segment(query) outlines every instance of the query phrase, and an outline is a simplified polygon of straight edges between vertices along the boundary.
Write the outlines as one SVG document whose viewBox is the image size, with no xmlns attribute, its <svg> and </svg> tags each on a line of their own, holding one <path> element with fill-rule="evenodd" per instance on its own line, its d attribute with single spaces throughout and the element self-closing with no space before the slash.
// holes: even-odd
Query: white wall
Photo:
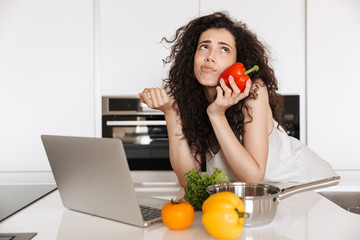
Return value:
<svg viewBox="0 0 360 240">
<path fill-rule="evenodd" d="M 110 96 L 113 95 L 132 95 L 136 96 L 146 87 L 162 87 L 162 78 L 165 78 L 168 68 L 165 69 L 162 61 L 169 53 L 167 46 L 160 43 L 163 37 L 172 37 L 176 29 L 185 24 L 190 20 L 199 15 L 198 1 L 190 0 L 175 1 L 163 0 L 154 0 L 150 1 L 136 0 L 131 1 L 101 0 L 99 8 L 100 10 L 100 16 L 99 20 L 100 24 L 100 46 L 101 52 L 100 56 L 101 74 L 101 94 Z"/>
<path fill-rule="evenodd" d="M 39 0 L 0 0 L 0 107 L 1 111 L 0 124 L 0 172 L 25 171 L 51 171 L 40 139 L 40 134 L 53 134 L 94 136 L 94 105 L 93 28 L 93 1 L 83 0 L 74 1 L 70 0 L 57 1 Z"/>
<path fill-rule="evenodd" d="M 310 0 L 307 5 L 307 61 L 308 123 L 308 145 L 320 155 L 329 161 L 337 169 L 360 169 L 360 112 L 359 108 L 360 100 L 360 78 L 358 72 L 360 64 L 360 0 Z"/>
</svg>

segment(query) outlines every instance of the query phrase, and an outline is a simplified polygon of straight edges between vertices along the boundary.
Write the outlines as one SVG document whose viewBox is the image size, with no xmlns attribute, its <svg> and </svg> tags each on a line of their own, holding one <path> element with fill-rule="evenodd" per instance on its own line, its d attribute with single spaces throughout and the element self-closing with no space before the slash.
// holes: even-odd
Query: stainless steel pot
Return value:
<svg viewBox="0 0 360 240">
<path fill-rule="evenodd" d="M 277 207 L 280 200 L 301 192 L 337 185 L 340 181 L 340 176 L 335 176 L 333 177 L 324 179 L 281 189 L 275 186 L 266 184 L 247 183 L 241 182 L 234 182 L 212 185 L 207 188 L 207 192 L 211 195 L 224 191 L 233 192 L 243 200 L 245 205 L 245 212 L 249 215 L 245 220 L 244 226 L 252 227 L 264 225 L 270 223 L 276 215 Z"/>
</svg>

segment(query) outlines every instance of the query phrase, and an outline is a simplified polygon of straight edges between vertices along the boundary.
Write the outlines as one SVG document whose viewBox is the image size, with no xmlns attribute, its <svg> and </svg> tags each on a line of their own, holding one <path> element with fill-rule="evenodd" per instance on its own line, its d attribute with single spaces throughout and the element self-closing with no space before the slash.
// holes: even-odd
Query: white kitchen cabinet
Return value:
<svg viewBox="0 0 360 240">
<path fill-rule="evenodd" d="M 100 25 L 99 29 L 100 39 L 100 73 L 101 95 L 136 95 L 146 87 L 162 87 L 162 79 L 166 77 L 168 67 L 164 68 L 162 60 L 171 52 L 168 48 L 160 43 L 163 37 L 169 38 L 173 36 L 178 28 L 194 18 L 199 16 L 199 2 L 191 0 L 178 1 L 158 0 L 149 1 L 145 0 L 124 1 L 110 0 L 100 0 Z"/>
<path fill-rule="evenodd" d="M 234 17 L 247 23 L 250 29 L 254 30 L 258 35 L 269 47 L 273 60 L 273 64 L 279 83 L 280 93 L 287 94 L 300 94 L 300 116 L 301 128 L 300 137 L 302 141 L 306 141 L 305 100 L 305 5 L 304 0 L 288 1 L 284 0 L 268 1 L 259 0 L 253 1 L 241 1 L 233 0 L 219 1 L 215 0 L 197 1 L 190 0 L 177 2 L 164 0 L 148 1 L 133 1 L 125 3 L 113 0 L 100 0 L 100 66 L 101 95 L 136 95 L 146 87 L 161 87 L 162 79 L 166 76 L 168 68 L 164 68 L 161 60 L 168 55 L 169 50 L 159 43 L 163 36 L 170 37 L 174 34 L 176 29 L 195 17 L 199 17 L 199 5 L 201 15 L 220 10 L 227 10 Z"/>
<path fill-rule="evenodd" d="M 247 1 L 231 0 L 217 1 L 219 0 L 200 0 L 200 11 L 201 15 L 212 13 L 216 11 L 225 11 L 229 12 L 230 16 L 247 24 L 250 30 L 254 31 L 260 40 L 266 44 L 270 50 L 271 62 L 279 83 L 279 92 L 283 94 L 295 94 L 300 95 L 300 140 L 306 143 L 306 107 L 305 76 L 305 0 L 295 0 L 291 1 L 283 0 L 274 0 L 270 1 L 258 0 Z"/>
<path fill-rule="evenodd" d="M 316 0 L 307 2 L 307 82 L 308 104 L 308 145 L 331 163 L 334 168 L 343 170 L 350 169 L 360 169 L 360 146 L 359 142 L 360 130 L 360 113 L 359 109 L 360 99 L 359 89 L 360 85 L 360 79 L 357 71 L 360 65 L 360 1 L 354 0 Z"/>
<path fill-rule="evenodd" d="M 40 134 L 50 134 L 94 136 L 94 92 L 93 21 L 93 2 L 86 0 L 55 0 L 51 1 L 43 0 L 0 0 L 0 107 L 1 111 L 0 124 L 0 172 L 37 171 L 49 172 L 50 168 L 40 139 Z"/>
<path fill-rule="evenodd" d="M 75 1 L 61 0 L 0 0 L 0 172 L 23 171 L 50 171 L 40 139 L 40 133 L 89 136 L 100 135 L 100 95 L 135 95 L 145 87 L 160 86 L 167 70 L 161 60 L 169 54 L 169 50 L 160 43 L 162 37 L 171 37 L 176 29 L 195 17 L 220 10 L 227 10 L 234 17 L 247 23 L 270 48 L 273 59 L 272 63 L 279 81 L 280 94 L 300 94 L 301 140 L 330 162 L 337 169 L 360 169 L 360 152 L 358 144 L 360 113 L 357 106 L 360 101 L 360 95 L 356 93 L 359 83 L 356 70 L 360 63 L 360 34 L 358 24 L 360 20 L 360 2 L 356 0 L 331 1 L 319 0 L 310 1 L 300 0 L 289 1 L 283 0 L 266 1 L 262 0 L 231 0 L 217 1 L 213 0 L 181 1 L 156 0 L 152 1 L 81 0 Z"/>
</svg>

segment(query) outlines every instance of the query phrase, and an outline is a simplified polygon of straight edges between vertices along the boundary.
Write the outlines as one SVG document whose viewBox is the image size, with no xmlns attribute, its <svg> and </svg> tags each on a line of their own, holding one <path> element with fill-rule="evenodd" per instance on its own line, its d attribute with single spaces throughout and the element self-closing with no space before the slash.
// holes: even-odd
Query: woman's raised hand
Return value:
<svg viewBox="0 0 360 240">
<path fill-rule="evenodd" d="M 163 111 L 164 113 L 168 110 L 173 108 L 172 106 L 175 100 L 167 95 L 165 90 L 161 88 L 145 88 L 142 93 L 139 93 L 140 99 L 140 101 L 146 104 L 149 108 L 156 109 Z"/>
<path fill-rule="evenodd" d="M 220 80 L 220 86 L 217 86 L 216 89 L 217 93 L 216 98 L 214 102 L 210 104 L 207 110 L 208 114 L 225 114 L 226 109 L 236 104 L 241 100 L 245 98 L 249 95 L 251 87 L 251 81 L 249 80 L 247 81 L 246 86 L 243 92 L 240 91 L 235 82 L 233 77 L 229 75 L 229 83 L 231 87 L 230 89 L 226 84 L 225 84 L 223 79 Z"/>
</svg>

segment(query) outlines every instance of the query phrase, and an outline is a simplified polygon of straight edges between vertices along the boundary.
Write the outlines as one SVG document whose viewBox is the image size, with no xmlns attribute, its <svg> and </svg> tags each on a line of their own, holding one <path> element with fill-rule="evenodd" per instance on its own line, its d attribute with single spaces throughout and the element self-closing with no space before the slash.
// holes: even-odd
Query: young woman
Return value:
<svg viewBox="0 0 360 240">
<path fill-rule="evenodd" d="M 169 77 L 165 81 L 165 89 L 155 88 L 146 88 L 139 95 L 142 102 L 146 103 L 148 107 L 163 111 L 167 125 L 169 140 L 170 161 L 173 168 L 181 185 L 186 186 L 184 174 L 194 168 L 200 171 L 202 164 L 206 163 L 207 171 L 211 174 L 214 167 L 224 169 L 227 173 L 230 181 L 257 182 L 304 182 L 335 175 L 330 165 L 295 138 L 289 137 L 281 126 L 281 113 L 283 106 L 282 96 L 275 92 L 278 90 L 277 81 L 273 70 L 269 65 L 266 49 L 253 33 L 248 30 L 245 24 L 233 20 L 225 13 L 218 12 L 213 14 L 194 19 L 188 24 L 178 29 L 173 39 L 164 41 L 172 43 L 171 54 L 165 61 L 172 64 L 169 73 Z M 259 72 L 249 74 L 254 84 L 248 81 L 245 89 L 242 93 L 235 83 L 233 77 L 229 77 L 230 88 L 224 83 L 223 79 L 219 81 L 220 74 L 235 62 L 242 62 L 247 69 L 255 65 L 259 65 Z"/>
</svg>

